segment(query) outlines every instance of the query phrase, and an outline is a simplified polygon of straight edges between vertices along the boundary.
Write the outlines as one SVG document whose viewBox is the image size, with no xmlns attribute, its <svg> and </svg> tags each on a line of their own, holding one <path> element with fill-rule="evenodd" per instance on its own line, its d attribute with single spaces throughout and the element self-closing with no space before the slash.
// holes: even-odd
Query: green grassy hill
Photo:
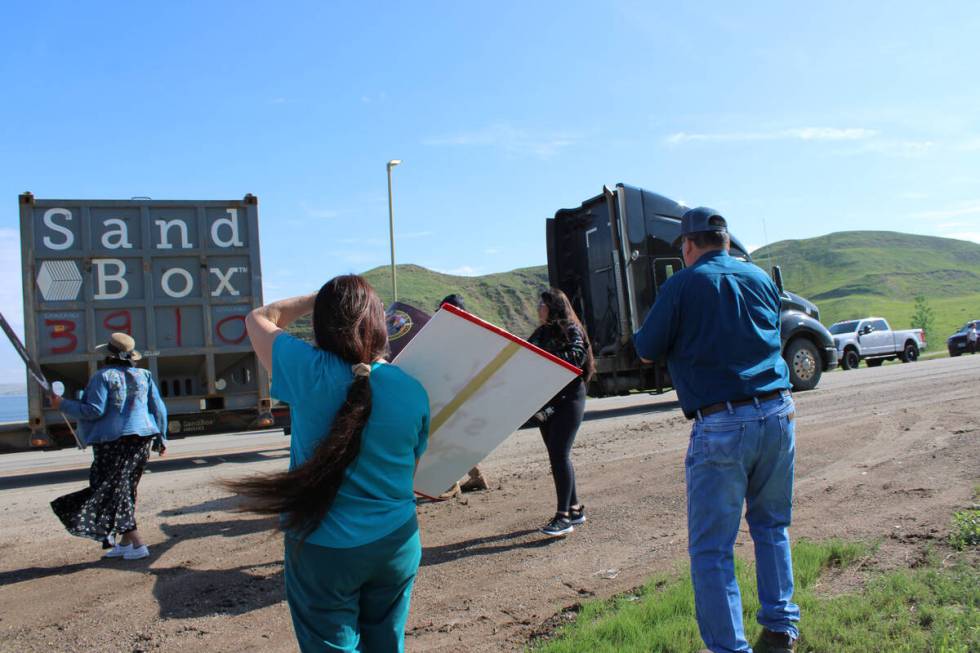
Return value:
<svg viewBox="0 0 980 653">
<path fill-rule="evenodd" d="M 429 312 L 434 312 L 443 298 L 452 293 L 461 293 L 468 311 L 521 337 L 530 335 L 537 323 L 537 293 L 548 285 L 547 268 L 543 266 L 523 268 L 507 272 L 473 277 L 446 275 L 415 265 L 397 265 L 398 300 Z M 390 268 L 385 266 L 366 271 L 363 275 L 379 293 L 387 305 L 392 300 Z M 298 321 L 292 331 L 308 335 L 310 329 L 309 318 Z"/>
<path fill-rule="evenodd" d="M 980 318 L 980 245 L 967 241 L 890 232 L 856 231 L 835 233 L 811 239 L 781 241 L 753 252 L 753 259 L 767 269 L 770 263 L 781 266 L 786 287 L 816 303 L 820 309 L 822 321 L 828 325 L 839 320 L 874 315 L 885 317 L 896 328 L 909 328 L 913 312 L 914 296 L 922 294 L 936 313 L 936 328 L 926 336 L 932 349 L 941 349 L 947 336 L 969 319 Z"/>
<path fill-rule="evenodd" d="M 785 287 L 815 302 L 821 310 L 821 320 L 828 325 L 840 320 L 875 315 L 887 318 L 894 328 L 909 328 L 916 294 L 925 295 L 936 316 L 936 327 L 927 337 L 931 350 L 943 350 L 945 338 L 969 319 L 980 319 L 980 245 L 971 242 L 890 232 L 841 232 L 810 239 L 781 241 L 752 253 L 755 261 L 765 268 L 777 263 L 783 270 Z M 431 312 L 443 297 L 454 292 L 462 294 L 469 311 L 522 337 L 530 334 L 536 323 L 537 292 L 548 284 L 546 266 L 531 267 L 477 277 L 449 276 L 415 265 L 399 265 L 398 270 L 399 300 Z M 363 273 L 387 304 L 391 301 L 390 268 L 384 266 Z M 309 319 L 298 322 L 292 331 L 309 334 Z"/>
</svg>

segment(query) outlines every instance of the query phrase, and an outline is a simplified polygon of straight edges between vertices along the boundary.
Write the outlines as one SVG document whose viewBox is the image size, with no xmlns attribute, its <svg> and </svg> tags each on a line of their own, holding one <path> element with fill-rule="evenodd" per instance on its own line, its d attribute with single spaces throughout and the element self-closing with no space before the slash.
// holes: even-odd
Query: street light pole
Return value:
<svg viewBox="0 0 980 653">
<path fill-rule="evenodd" d="M 390 245 L 391 261 L 391 276 L 392 282 L 393 302 L 397 301 L 397 286 L 396 275 L 395 252 L 395 244 L 393 222 L 392 180 L 392 168 L 400 164 L 403 161 L 395 159 L 388 162 L 387 167 L 388 194 L 389 214 Z"/>
</svg>

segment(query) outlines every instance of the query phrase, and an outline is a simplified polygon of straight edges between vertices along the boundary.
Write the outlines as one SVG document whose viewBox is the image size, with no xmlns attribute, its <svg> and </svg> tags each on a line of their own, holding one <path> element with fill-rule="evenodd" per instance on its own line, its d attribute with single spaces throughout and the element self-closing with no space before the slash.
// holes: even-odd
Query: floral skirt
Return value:
<svg viewBox="0 0 980 653">
<path fill-rule="evenodd" d="M 138 484 L 148 461 L 152 437 L 124 436 L 115 441 L 93 445 L 94 459 L 90 471 L 89 487 L 58 498 L 50 503 L 53 510 L 71 535 L 103 541 L 108 535 L 126 533 L 136 528 L 135 505 Z"/>
</svg>

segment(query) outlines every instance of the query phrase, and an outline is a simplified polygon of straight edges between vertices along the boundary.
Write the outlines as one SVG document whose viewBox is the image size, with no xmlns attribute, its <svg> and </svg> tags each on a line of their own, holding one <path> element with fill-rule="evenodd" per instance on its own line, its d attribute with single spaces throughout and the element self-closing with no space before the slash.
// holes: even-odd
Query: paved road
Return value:
<svg viewBox="0 0 980 653">
<path fill-rule="evenodd" d="M 240 463 L 268 458 L 281 450 L 288 449 L 289 441 L 280 429 L 273 429 L 189 437 L 173 440 L 165 458 L 152 455 L 147 472 L 157 473 L 200 466 L 213 466 L 228 462 Z M 91 456 L 90 451 L 66 448 L 55 451 L 32 451 L 0 455 L 0 490 L 57 482 L 73 481 L 87 477 Z M 955 359 L 924 360 L 910 365 L 887 365 L 877 369 L 861 368 L 851 371 L 836 370 L 823 376 L 818 390 L 831 390 L 875 384 L 903 383 L 911 378 L 922 377 L 924 388 L 930 388 L 933 380 L 940 381 L 945 371 L 980 363 L 980 358 L 963 357 Z M 592 421 L 640 413 L 656 413 L 680 410 L 674 391 L 662 395 L 642 394 L 588 400 L 585 421 Z M 506 443 L 500 448 L 506 451 Z"/>
<path fill-rule="evenodd" d="M 280 429 L 272 429 L 187 437 L 171 441 L 167 454 L 161 458 L 153 453 L 147 468 L 147 473 L 160 473 L 172 470 L 181 470 L 202 466 L 213 466 L 231 462 L 238 463 L 264 459 L 279 452 L 288 451 L 289 440 Z M 86 479 L 91 461 L 91 451 L 65 448 L 53 451 L 38 450 L 0 455 L 0 490 Z M 638 394 L 630 396 L 590 400 L 585 418 L 588 421 L 644 412 L 679 410 L 674 392 L 661 395 Z"/>
<path fill-rule="evenodd" d="M 229 462 L 246 462 L 250 459 L 259 459 L 275 452 L 288 451 L 289 439 L 283 436 L 282 429 L 276 429 L 185 438 L 173 441 L 166 455 L 162 458 L 153 453 L 147 468 L 147 473 L 157 473 L 206 465 L 211 466 Z M 87 478 L 92 453 L 88 450 L 83 451 L 76 448 L 66 448 L 54 451 L 34 451 L 4 454 L 0 456 L 0 490 L 71 481 Z"/>
</svg>

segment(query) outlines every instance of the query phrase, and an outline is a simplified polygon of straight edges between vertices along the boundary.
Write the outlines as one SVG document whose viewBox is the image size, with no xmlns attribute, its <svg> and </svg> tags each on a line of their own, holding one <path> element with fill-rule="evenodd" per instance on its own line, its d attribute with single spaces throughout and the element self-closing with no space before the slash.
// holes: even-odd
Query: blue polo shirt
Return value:
<svg viewBox="0 0 980 653">
<path fill-rule="evenodd" d="M 360 453 L 348 469 L 334 501 L 319 527 L 306 539 L 308 543 L 335 548 L 351 548 L 366 544 L 388 535 L 409 521 L 415 515 L 414 482 L 415 464 L 427 447 L 430 410 L 427 393 L 419 382 L 396 366 L 383 363 L 374 363 L 370 377 L 372 409 L 361 437 Z M 327 436 L 353 380 L 351 365 L 332 353 L 317 348 L 284 332 L 274 339 L 271 395 L 290 404 L 291 418 L 290 469 L 304 464 L 313 454 L 320 441 Z"/>
<path fill-rule="evenodd" d="M 634 337 L 636 351 L 642 358 L 659 361 L 665 359 L 683 411 L 690 418 L 699 409 L 719 402 L 743 399 L 790 387 L 788 368 L 781 356 L 780 320 L 779 315 L 781 302 L 777 288 L 770 278 L 757 266 L 732 258 L 725 250 L 705 253 L 695 264 L 672 275 L 661 287 L 655 303 Z"/>
</svg>

